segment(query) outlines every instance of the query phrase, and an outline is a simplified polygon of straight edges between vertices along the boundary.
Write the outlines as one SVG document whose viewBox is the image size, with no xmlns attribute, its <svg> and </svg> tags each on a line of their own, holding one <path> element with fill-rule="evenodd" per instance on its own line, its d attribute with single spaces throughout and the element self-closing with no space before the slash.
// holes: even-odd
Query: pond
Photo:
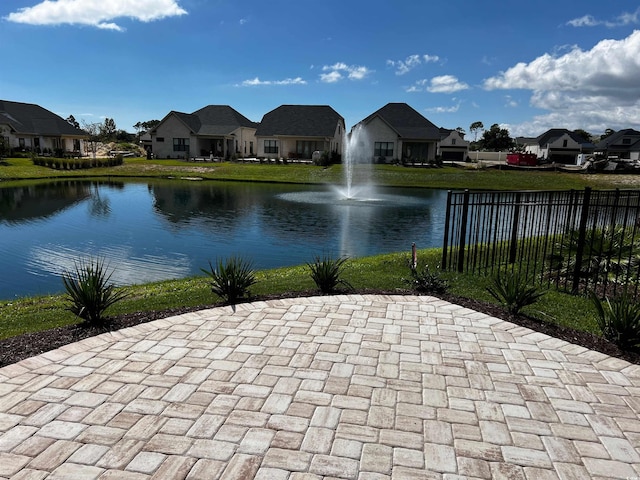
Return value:
<svg viewBox="0 0 640 480">
<path fill-rule="evenodd" d="M 256 269 L 297 265 L 312 261 L 316 255 L 356 257 L 410 250 L 413 241 L 419 248 L 438 247 L 442 244 L 447 191 L 426 189 L 381 189 L 363 201 L 339 201 L 328 187 L 195 181 L 155 181 L 137 182 L 69 180 L 0 189 L 0 299 L 59 292 L 63 290 L 61 274 L 83 258 L 103 258 L 114 272 L 112 279 L 117 284 L 133 284 L 198 275 L 209 263 L 235 254 L 251 260 Z"/>
</svg>

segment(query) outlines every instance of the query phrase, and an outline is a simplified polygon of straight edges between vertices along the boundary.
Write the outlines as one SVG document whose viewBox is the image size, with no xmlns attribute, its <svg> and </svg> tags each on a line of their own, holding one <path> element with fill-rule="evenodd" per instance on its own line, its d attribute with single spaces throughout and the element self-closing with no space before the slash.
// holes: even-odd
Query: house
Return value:
<svg viewBox="0 0 640 480">
<path fill-rule="evenodd" d="M 440 131 L 441 135 L 441 139 L 437 147 L 437 155 L 444 161 L 464 161 L 467 159 L 470 142 L 464 139 L 464 135 L 457 130 L 452 130 L 441 128 Z"/>
<path fill-rule="evenodd" d="M 345 120 L 332 107 L 324 105 L 283 105 L 264 115 L 256 132 L 256 139 L 258 143 L 257 153 L 259 157 L 277 158 L 311 159 L 314 151 L 334 153 L 341 156 L 345 132 Z"/>
<path fill-rule="evenodd" d="M 395 160 L 422 162 L 436 160 L 437 146 L 441 139 L 441 130 L 406 103 L 389 103 L 361 121 L 354 128 L 361 128 L 366 131 L 366 137 L 373 147 L 373 160 L 377 162 L 389 163 Z"/>
<path fill-rule="evenodd" d="M 614 133 L 602 140 L 596 145 L 595 150 L 602 153 L 603 157 L 616 157 L 622 160 L 636 161 L 640 160 L 640 132 L 632 129 L 625 129 Z"/>
<path fill-rule="evenodd" d="M 539 158 L 544 158 L 550 162 L 566 164 L 577 164 L 577 159 L 579 154 L 586 154 L 593 153 L 595 147 L 591 142 L 576 133 L 566 129 L 551 129 L 536 138 L 534 142 L 525 144 L 525 152 L 534 154 Z"/>
<path fill-rule="evenodd" d="M 191 113 L 185 113 L 174 111 L 169 112 L 151 132 L 151 147 L 155 156 L 159 158 L 190 158 L 198 156 L 207 158 L 211 156 L 225 159 L 235 156 L 254 156 L 256 143 L 255 135 L 257 124 L 227 105 L 209 105 Z"/>
<path fill-rule="evenodd" d="M 33 152 L 38 154 L 51 153 L 60 156 L 69 153 L 80 155 L 84 147 L 84 141 L 87 137 L 87 133 L 71 124 L 56 114 L 38 105 L 34 104 L 0 100 L 0 137 L 5 148 L 12 151 Z"/>
</svg>

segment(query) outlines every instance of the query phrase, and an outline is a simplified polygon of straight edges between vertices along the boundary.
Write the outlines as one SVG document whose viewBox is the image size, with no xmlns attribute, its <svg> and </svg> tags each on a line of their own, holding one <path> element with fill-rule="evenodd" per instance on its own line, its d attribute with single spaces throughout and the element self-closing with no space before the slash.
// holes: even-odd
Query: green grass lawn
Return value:
<svg viewBox="0 0 640 480">
<path fill-rule="evenodd" d="M 97 168 L 86 170 L 59 170 L 34 165 L 30 159 L 5 159 L 0 166 L 0 182 L 65 178 L 126 177 L 139 178 L 190 178 L 195 177 L 213 180 L 313 184 L 334 184 L 343 182 L 342 165 L 334 165 L 327 168 L 303 164 L 258 164 L 227 162 L 217 163 L 196 163 L 177 160 L 148 160 L 141 158 L 127 158 L 122 166 Z M 640 188 L 640 175 L 584 174 L 542 171 L 538 172 L 491 169 L 461 168 L 446 166 L 442 168 L 413 168 L 391 165 L 358 165 L 355 170 L 355 182 L 367 176 L 374 185 L 387 186 L 456 189 L 513 190 L 557 190 L 582 189 L 588 186 L 601 189 L 614 188 Z"/>
<path fill-rule="evenodd" d="M 301 164 L 271 165 L 233 163 L 188 163 L 177 160 L 126 159 L 123 166 L 85 170 L 60 171 L 33 165 L 30 159 L 7 159 L 0 162 L 0 183 L 5 186 L 58 178 L 102 178 L 106 177 L 155 178 L 176 178 L 195 177 L 212 180 L 277 182 L 309 184 L 342 183 L 342 169 L 340 164 L 326 168 Z M 372 182 L 378 185 L 426 188 L 506 190 L 547 190 L 595 188 L 640 188 L 640 175 L 604 175 L 457 168 L 451 167 L 425 169 L 386 165 L 374 165 L 370 172 Z M 115 315 L 123 313 L 164 310 L 172 307 L 213 305 L 219 300 L 210 291 L 205 276 L 130 287 L 131 296 L 111 309 L 108 314 Z M 77 319 L 65 309 L 64 296 L 54 295 L 4 301 L 0 306 L 0 339 L 20 334 L 76 323 Z M 356 290 L 407 291 L 402 277 L 408 277 L 407 253 L 353 259 L 349 261 L 345 277 Z M 551 291 L 536 304 L 523 311 L 537 319 L 596 333 L 595 311 L 587 299 Z M 314 286 L 306 266 L 257 271 L 258 282 L 251 291 L 255 296 L 274 295 L 286 292 L 313 292 Z M 445 277 L 450 281 L 452 294 L 495 303 L 486 290 L 488 279 L 445 272 Z M 440 259 L 440 250 L 420 251 L 420 262 L 437 265 Z M 364 175 L 365 169 L 360 166 L 356 171 L 356 177 Z"/>
</svg>

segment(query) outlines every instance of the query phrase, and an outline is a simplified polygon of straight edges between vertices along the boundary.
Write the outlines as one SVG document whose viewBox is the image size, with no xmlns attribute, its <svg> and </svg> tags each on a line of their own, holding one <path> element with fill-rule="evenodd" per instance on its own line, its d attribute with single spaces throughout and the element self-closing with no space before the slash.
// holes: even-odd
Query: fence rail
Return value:
<svg viewBox="0 0 640 480">
<path fill-rule="evenodd" d="M 443 246 L 442 269 L 487 275 L 504 268 L 522 272 L 541 284 L 554 285 L 560 289 L 576 293 L 593 290 L 602 295 L 614 296 L 626 290 L 637 296 L 640 273 L 640 191 L 616 190 L 594 190 L 587 188 L 583 191 L 572 191 L 448 192 Z"/>
</svg>

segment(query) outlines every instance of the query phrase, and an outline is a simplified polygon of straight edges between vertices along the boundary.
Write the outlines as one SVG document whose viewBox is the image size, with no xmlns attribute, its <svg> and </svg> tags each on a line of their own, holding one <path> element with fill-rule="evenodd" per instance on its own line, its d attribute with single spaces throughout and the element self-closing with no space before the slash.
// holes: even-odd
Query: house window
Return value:
<svg viewBox="0 0 640 480">
<path fill-rule="evenodd" d="M 254 148 L 253 141 L 250 141 L 250 155 L 253 155 L 254 153 Z"/>
<path fill-rule="evenodd" d="M 18 140 L 20 149 L 24 149 L 25 147 L 25 139 L 23 138 L 19 138 Z"/>
<path fill-rule="evenodd" d="M 173 151 L 176 152 L 188 152 L 189 150 L 189 138 L 173 138 Z"/>
<path fill-rule="evenodd" d="M 247 150 L 247 143 L 245 140 L 244 142 L 243 152 L 246 156 Z"/>
<path fill-rule="evenodd" d="M 455 138 L 451 140 L 451 145 L 456 145 L 456 140 Z"/>
<path fill-rule="evenodd" d="M 164 137 L 157 137 L 156 140 L 158 142 L 164 142 L 165 138 L 164 140 Z"/>
<path fill-rule="evenodd" d="M 568 145 L 568 140 L 564 139 L 566 140 L 563 140 L 563 148 L 566 148 Z"/>
<path fill-rule="evenodd" d="M 239 147 L 238 140 L 235 140 L 235 152 L 238 153 L 239 153 Z"/>
<path fill-rule="evenodd" d="M 629 138 L 623 138 L 622 143 L 624 145 L 630 145 L 631 143 L 631 139 Z"/>
<path fill-rule="evenodd" d="M 374 157 L 386 157 L 393 156 L 394 142 L 374 142 Z"/>
<path fill-rule="evenodd" d="M 264 153 L 267 154 L 278 154 L 278 144 L 277 140 L 265 140 L 264 143 Z"/>
</svg>

